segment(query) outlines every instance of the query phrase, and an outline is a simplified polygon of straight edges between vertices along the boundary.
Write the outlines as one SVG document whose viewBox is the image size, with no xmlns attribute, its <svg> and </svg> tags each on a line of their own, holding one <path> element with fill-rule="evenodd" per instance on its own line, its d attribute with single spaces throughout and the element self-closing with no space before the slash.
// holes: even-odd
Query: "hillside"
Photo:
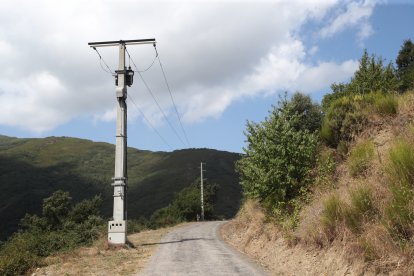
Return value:
<svg viewBox="0 0 414 276">
<path fill-rule="evenodd" d="M 291 227 L 285 222 L 272 218 L 258 201 L 247 200 L 236 217 L 221 230 L 224 239 L 243 252 L 256 259 L 276 275 L 286 274 L 303 275 L 413 275 L 414 271 L 413 254 L 414 150 L 414 93 L 409 92 L 396 97 L 397 111 L 387 115 L 370 112 L 362 130 L 355 135 L 345 154 L 340 147 L 336 149 L 322 147 L 319 153 L 319 161 L 315 170 L 312 186 L 297 216 L 297 226 Z"/>
<path fill-rule="evenodd" d="M 113 174 L 115 146 L 107 143 L 99 143 L 81 139 L 65 137 L 51 137 L 40 139 L 21 139 L 4 136 L 0 136 L 0 187 L 3 191 L 0 195 L 0 217 L 3 222 L 0 226 L 0 240 L 5 239 L 11 232 L 15 231 L 20 218 L 27 213 L 38 213 L 41 209 L 42 199 L 49 196 L 55 191 L 61 189 L 69 192 L 76 202 L 100 193 L 103 199 L 102 214 L 107 217 L 112 216 L 112 195 L 111 178 Z M 241 196 L 241 190 L 234 169 L 234 162 L 239 159 L 239 154 L 207 149 L 196 149 L 178 150 L 170 153 L 166 152 L 152 152 L 128 148 L 128 171 L 129 175 L 128 218 L 138 218 L 142 216 L 150 216 L 154 211 L 167 205 L 172 201 L 176 193 L 194 182 L 199 176 L 199 168 L 200 162 L 207 162 L 207 171 L 205 175 L 210 183 L 216 183 L 220 186 L 216 194 L 214 214 L 218 217 L 228 218 L 234 216 L 238 209 Z"/>
</svg>

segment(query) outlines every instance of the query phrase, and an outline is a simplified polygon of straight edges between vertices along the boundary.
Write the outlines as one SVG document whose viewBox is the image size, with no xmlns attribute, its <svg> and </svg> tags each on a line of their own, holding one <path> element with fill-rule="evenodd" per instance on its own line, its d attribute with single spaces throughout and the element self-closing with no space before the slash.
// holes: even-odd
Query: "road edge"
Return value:
<svg viewBox="0 0 414 276">
<path fill-rule="evenodd" d="M 223 226 L 231 222 L 227 220 L 228 221 L 222 221 L 216 230 L 216 235 L 221 242 L 230 250 L 234 252 L 235 254 L 257 270 L 263 273 L 263 275 L 271 275 L 271 272 L 264 266 L 255 259 L 249 256 L 245 253 L 239 250 L 231 244 L 226 241 L 225 240 L 222 235 L 222 230 Z"/>
</svg>

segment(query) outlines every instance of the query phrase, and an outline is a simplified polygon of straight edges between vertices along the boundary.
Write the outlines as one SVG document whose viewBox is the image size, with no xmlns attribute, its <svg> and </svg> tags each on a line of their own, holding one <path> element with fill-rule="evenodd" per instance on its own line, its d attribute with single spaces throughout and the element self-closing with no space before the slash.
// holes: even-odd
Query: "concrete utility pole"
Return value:
<svg viewBox="0 0 414 276">
<path fill-rule="evenodd" d="M 95 42 L 87 43 L 92 48 L 108 46 L 119 46 L 119 66 L 115 76 L 117 107 L 116 139 L 115 160 L 115 171 L 112 186 L 114 187 L 113 202 L 113 220 L 108 222 L 108 242 L 112 244 L 125 244 L 127 232 L 127 183 L 128 179 L 127 172 L 127 106 L 126 102 L 127 96 L 127 86 L 132 86 L 134 72 L 129 66 L 128 70 L 125 65 L 125 57 L 126 45 L 141 44 L 156 44 L 155 39 L 142 39 L 138 40 L 123 40 L 117 41 Z"/>
<path fill-rule="evenodd" d="M 203 172 L 206 170 L 203 170 L 203 162 L 201 162 L 200 170 L 201 176 L 200 175 L 201 181 L 200 191 L 201 201 L 201 221 L 204 221 L 204 187 L 203 182 L 204 178 L 203 177 Z"/>
</svg>

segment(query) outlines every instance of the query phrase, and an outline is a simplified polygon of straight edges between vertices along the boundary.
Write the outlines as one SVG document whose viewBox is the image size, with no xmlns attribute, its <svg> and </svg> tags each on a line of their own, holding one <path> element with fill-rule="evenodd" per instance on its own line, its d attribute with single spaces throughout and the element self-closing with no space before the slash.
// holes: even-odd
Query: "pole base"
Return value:
<svg viewBox="0 0 414 276">
<path fill-rule="evenodd" d="M 117 244 L 122 245 L 126 243 L 126 235 L 127 233 L 126 220 L 120 220 L 118 221 L 109 221 L 108 224 L 108 242 L 111 244 Z"/>
</svg>

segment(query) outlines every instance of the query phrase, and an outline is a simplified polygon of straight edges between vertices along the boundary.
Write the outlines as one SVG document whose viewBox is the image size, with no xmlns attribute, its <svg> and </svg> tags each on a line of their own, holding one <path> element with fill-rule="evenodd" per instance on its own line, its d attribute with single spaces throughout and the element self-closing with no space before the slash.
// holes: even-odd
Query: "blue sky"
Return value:
<svg viewBox="0 0 414 276">
<path fill-rule="evenodd" d="M 277 103 L 279 93 L 301 91 L 318 101 L 328 92 L 330 83 L 349 80 L 356 69 L 364 48 L 388 61 L 394 61 L 404 39 L 414 39 L 414 1 L 337 1 L 333 0 L 309 1 L 147 1 L 74 1 L 0 1 L 0 65 L 3 71 L 0 75 L 0 134 L 21 137 L 68 136 L 115 143 L 115 89 L 113 77 L 102 70 L 96 53 L 87 46 L 87 42 L 124 39 L 156 38 L 158 50 L 191 147 L 198 148 L 205 147 L 241 153 L 245 138 L 243 134 L 247 120 L 259 122 L 264 119 L 272 105 Z M 137 75 L 134 84 L 128 91 L 150 122 L 144 120 L 133 104 L 129 101 L 128 142 L 129 146 L 152 151 L 168 151 L 189 147 L 178 140 Z M 159 67 L 156 61 L 154 67 L 142 74 L 176 131 L 184 138 Z M 129 50 L 138 68 L 145 68 L 155 58 L 152 46 L 131 46 Z M 115 71 L 117 60 L 117 48 L 98 49 L 110 67 Z"/>
</svg>

